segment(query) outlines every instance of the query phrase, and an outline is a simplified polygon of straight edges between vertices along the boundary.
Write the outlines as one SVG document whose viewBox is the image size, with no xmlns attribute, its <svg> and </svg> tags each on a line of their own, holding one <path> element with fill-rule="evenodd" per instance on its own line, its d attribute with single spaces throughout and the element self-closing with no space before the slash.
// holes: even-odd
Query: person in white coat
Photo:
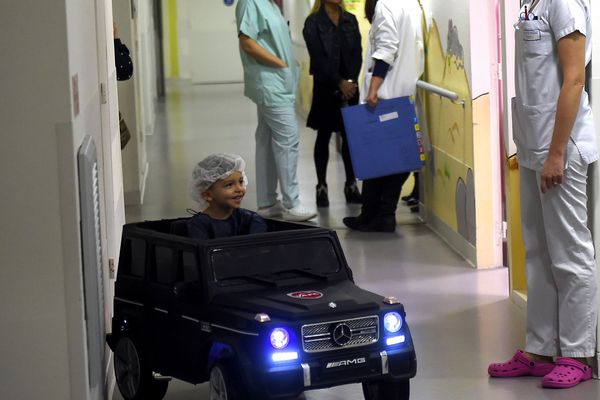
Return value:
<svg viewBox="0 0 600 400">
<path fill-rule="evenodd" d="M 367 50 L 361 95 L 361 103 L 366 103 L 371 107 L 376 107 L 379 99 L 389 99 L 404 96 L 415 95 L 417 81 L 424 71 L 423 11 L 418 0 L 367 0 L 365 4 L 365 13 L 371 25 Z M 394 232 L 396 224 L 395 214 L 402 186 L 410 173 L 400 173 L 373 179 L 368 179 L 363 182 L 363 203 L 360 216 L 354 217 L 345 217 L 343 223 L 351 229 L 362 231 Z"/>
<path fill-rule="evenodd" d="M 520 172 L 522 233 L 525 247 L 528 295 L 527 304 L 527 329 L 525 350 L 518 351 L 509 362 L 490 364 L 488 372 L 493 377 L 508 377 L 528 375 L 543 376 L 542 386 L 554 388 L 568 388 L 591 378 L 592 372 L 587 358 L 595 355 L 597 316 L 597 284 L 592 237 L 587 225 L 587 182 L 589 165 L 598 159 L 593 117 L 585 87 L 585 69 L 591 58 L 591 33 L 590 0 L 533 0 L 523 5 L 516 25 L 516 97 L 513 101 L 513 132 Z"/>
</svg>

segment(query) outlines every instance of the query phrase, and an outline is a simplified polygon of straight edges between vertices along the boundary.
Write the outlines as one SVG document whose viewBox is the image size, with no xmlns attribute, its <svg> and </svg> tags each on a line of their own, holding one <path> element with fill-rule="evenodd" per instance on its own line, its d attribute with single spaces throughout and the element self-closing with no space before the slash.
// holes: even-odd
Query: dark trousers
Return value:
<svg viewBox="0 0 600 400">
<path fill-rule="evenodd" d="M 400 173 L 378 178 L 368 179 L 363 181 L 362 189 L 363 203 L 361 211 L 361 217 L 365 223 L 377 218 L 385 219 L 390 218 L 395 218 L 395 214 L 401 191 L 402 186 L 411 173 Z"/>
<path fill-rule="evenodd" d="M 331 130 L 323 129 L 319 129 L 317 132 L 317 136 L 314 148 L 314 161 L 316 169 L 318 184 L 326 184 L 326 175 L 329 156 L 329 144 L 333 132 Z M 355 177 L 351 160 L 345 132 L 343 127 L 341 131 L 342 144 L 341 153 L 345 171 L 347 184 L 355 181 Z"/>
</svg>

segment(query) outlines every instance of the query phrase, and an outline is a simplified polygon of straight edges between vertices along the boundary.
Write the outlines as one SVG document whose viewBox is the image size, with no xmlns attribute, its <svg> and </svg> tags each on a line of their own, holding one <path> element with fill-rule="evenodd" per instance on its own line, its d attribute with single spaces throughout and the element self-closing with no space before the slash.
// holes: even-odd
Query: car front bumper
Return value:
<svg viewBox="0 0 600 400">
<path fill-rule="evenodd" d="M 264 368 L 252 369 L 252 379 L 254 383 L 262 382 L 262 388 L 253 387 L 257 392 L 257 397 L 275 399 L 297 396 L 304 391 L 366 381 L 384 379 L 402 380 L 415 377 L 417 365 L 414 349 L 401 348 L 379 350 L 344 352 L 329 354 L 322 354 L 318 356 L 279 365 L 273 364 Z"/>
</svg>

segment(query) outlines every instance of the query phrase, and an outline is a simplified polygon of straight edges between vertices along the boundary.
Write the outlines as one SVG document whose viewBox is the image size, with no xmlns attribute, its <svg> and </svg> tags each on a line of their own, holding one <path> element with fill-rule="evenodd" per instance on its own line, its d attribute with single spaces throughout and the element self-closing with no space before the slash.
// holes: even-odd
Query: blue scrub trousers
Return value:
<svg viewBox="0 0 600 400">
<path fill-rule="evenodd" d="M 298 125 L 294 107 L 291 103 L 289 106 L 273 106 L 257 105 L 258 123 L 255 135 L 256 147 L 256 173 L 257 203 L 259 207 L 267 207 L 275 204 L 277 200 L 277 188 L 278 182 L 282 197 L 282 203 L 285 208 L 289 209 L 299 205 L 299 192 L 297 176 L 297 167 L 299 147 L 299 140 Z"/>
</svg>

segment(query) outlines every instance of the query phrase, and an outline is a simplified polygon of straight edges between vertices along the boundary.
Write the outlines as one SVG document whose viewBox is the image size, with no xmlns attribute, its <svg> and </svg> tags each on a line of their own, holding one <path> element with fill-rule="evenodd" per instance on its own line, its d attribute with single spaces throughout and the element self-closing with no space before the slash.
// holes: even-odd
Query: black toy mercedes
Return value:
<svg viewBox="0 0 600 400">
<path fill-rule="evenodd" d="M 335 231 L 268 219 L 270 232 L 265 233 L 202 241 L 186 237 L 186 218 L 128 224 L 124 227 L 115 293 L 112 331 L 106 339 L 114 354 L 114 365 L 118 389 L 126 400 L 155 400 L 164 398 L 171 377 L 195 384 L 210 381 L 210 400 L 291 399 L 308 390 L 358 382 L 362 384 L 365 399 L 409 399 L 409 381 L 416 373 L 416 357 L 403 306 L 394 298 L 377 295 L 356 286 Z"/>
</svg>

